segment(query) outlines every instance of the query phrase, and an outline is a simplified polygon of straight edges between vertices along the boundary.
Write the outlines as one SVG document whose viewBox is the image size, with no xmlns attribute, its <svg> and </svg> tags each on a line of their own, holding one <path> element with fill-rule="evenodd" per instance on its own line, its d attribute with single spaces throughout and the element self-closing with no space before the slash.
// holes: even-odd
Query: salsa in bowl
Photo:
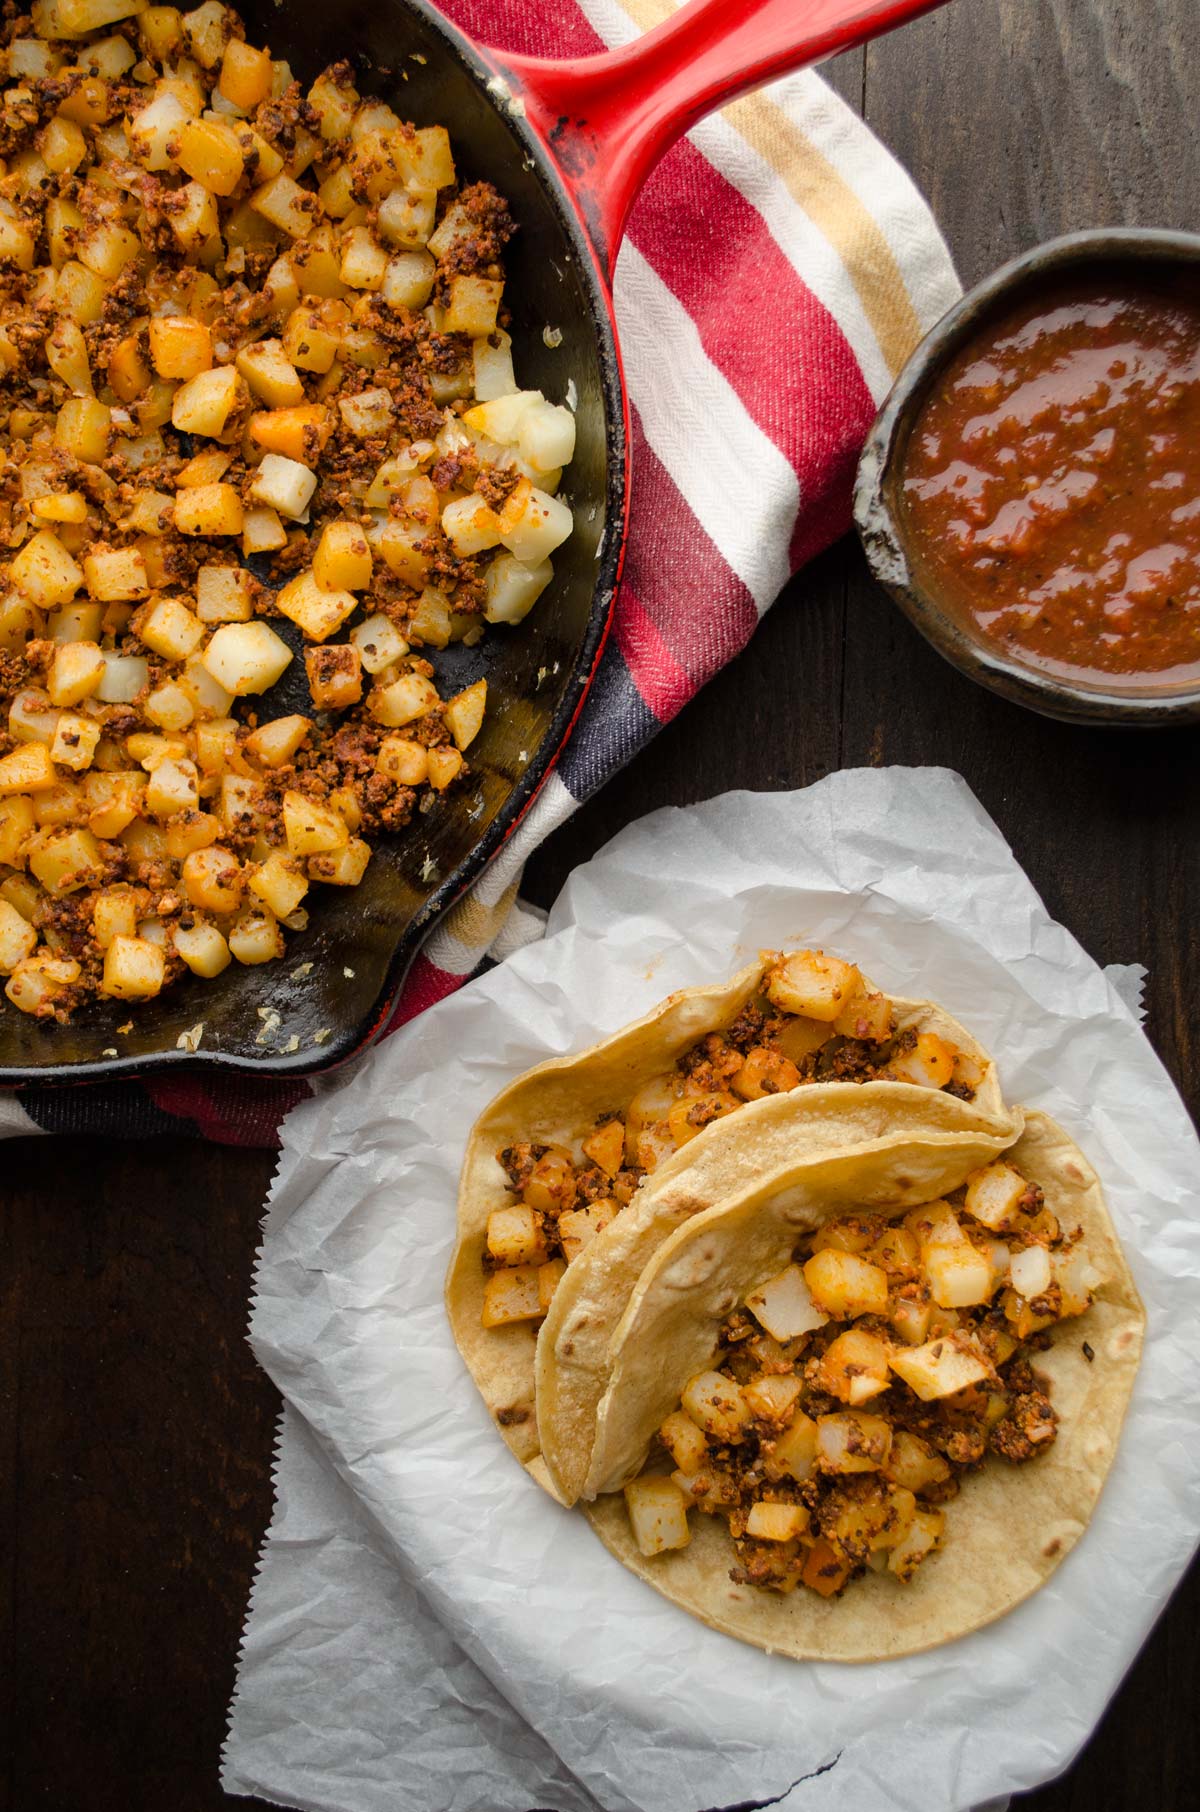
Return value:
<svg viewBox="0 0 1200 1812">
<path fill-rule="evenodd" d="M 1006 266 L 963 299 L 919 346 L 885 404 L 864 450 L 856 491 L 856 519 L 872 569 L 935 648 L 974 679 L 1049 715 L 1095 722 L 1155 723 L 1200 717 L 1200 235 L 1113 229 L 1053 241 Z"/>
</svg>

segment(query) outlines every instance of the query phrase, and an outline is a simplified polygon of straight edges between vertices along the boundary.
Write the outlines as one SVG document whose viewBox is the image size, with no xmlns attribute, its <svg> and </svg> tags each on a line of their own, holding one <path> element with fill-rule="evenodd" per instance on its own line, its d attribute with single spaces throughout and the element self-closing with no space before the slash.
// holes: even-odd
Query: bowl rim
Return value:
<svg viewBox="0 0 1200 1812">
<path fill-rule="evenodd" d="M 1071 722 L 1149 728 L 1200 721 L 1200 679 L 1192 687 L 1137 693 L 1084 684 L 1021 664 L 985 642 L 936 601 L 915 576 L 888 489 L 900 443 L 936 377 L 1002 302 L 1043 278 L 1051 279 L 1076 266 L 1132 261 L 1200 267 L 1200 231 L 1125 226 L 1082 229 L 1045 241 L 1010 259 L 970 289 L 930 329 L 900 371 L 869 432 L 855 476 L 853 519 L 870 569 L 910 621 L 943 658 L 975 682 L 1040 714 Z"/>
<path fill-rule="evenodd" d="M 629 408 L 612 300 L 595 251 L 570 192 L 545 144 L 508 97 L 508 87 L 485 47 L 477 45 L 427 0 L 384 0 L 418 19 L 466 71 L 492 109 L 503 117 L 535 173 L 577 265 L 595 340 L 605 422 L 606 462 L 604 501 L 606 520 L 598 554 L 590 614 L 571 678 L 531 760 L 489 825 L 457 867 L 443 878 L 398 935 L 377 996 L 367 1017 L 341 1028 L 321 1049 L 258 1057 L 203 1046 L 193 1052 L 173 1046 L 134 1055 L 30 1065 L 0 1064 L 0 1090 L 19 1092 L 24 1088 L 81 1086 L 160 1073 L 237 1075 L 263 1081 L 293 1080 L 334 1070 L 362 1053 L 385 1029 L 409 971 L 437 922 L 464 894 L 520 826 L 570 738 L 599 665 L 612 623 L 628 531 L 630 460 Z"/>
</svg>

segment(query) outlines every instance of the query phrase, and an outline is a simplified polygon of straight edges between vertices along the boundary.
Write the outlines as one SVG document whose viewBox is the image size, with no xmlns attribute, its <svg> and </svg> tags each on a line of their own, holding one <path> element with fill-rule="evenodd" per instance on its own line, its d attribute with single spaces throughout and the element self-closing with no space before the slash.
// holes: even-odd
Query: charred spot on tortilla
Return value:
<svg viewBox="0 0 1200 1812">
<path fill-rule="evenodd" d="M 496 1421 L 503 1427 L 519 1426 L 529 1420 L 532 1413 L 531 1408 L 527 1406 L 514 1406 L 499 1410 L 496 1414 Z"/>
</svg>

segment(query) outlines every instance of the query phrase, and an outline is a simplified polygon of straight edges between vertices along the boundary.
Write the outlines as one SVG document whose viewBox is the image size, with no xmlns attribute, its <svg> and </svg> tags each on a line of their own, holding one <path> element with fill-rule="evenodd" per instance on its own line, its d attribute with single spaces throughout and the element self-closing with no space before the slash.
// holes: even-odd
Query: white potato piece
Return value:
<svg viewBox="0 0 1200 1812">
<path fill-rule="evenodd" d="M 204 666 L 216 682 L 234 696 L 263 693 L 278 680 L 293 658 L 291 648 L 264 621 L 224 624 L 215 631 L 202 656 Z"/>
<path fill-rule="evenodd" d="M 640 1552 L 647 1557 L 686 1546 L 691 1538 L 688 1516 L 689 1499 L 672 1479 L 660 1476 L 651 1476 L 633 1480 L 623 1488 L 632 1530 Z"/>
</svg>

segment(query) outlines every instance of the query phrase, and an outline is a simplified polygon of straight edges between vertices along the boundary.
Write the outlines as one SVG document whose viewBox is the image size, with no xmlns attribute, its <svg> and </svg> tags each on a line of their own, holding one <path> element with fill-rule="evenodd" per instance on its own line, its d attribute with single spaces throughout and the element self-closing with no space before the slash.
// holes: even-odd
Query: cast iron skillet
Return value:
<svg viewBox="0 0 1200 1812">
<path fill-rule="evenodd" d="M 89 1081 L 183 1065 L 269 1076 L 308 1074 L 348 1058 L 378 1032 L 423 938 L 514 830 L 567 739 L 597 665 L 611 617 L 626 527 L 628 416 L 612 314 L 609 276 L 628 210 L 650 167 L 679 134 L 724 101 L 929 10 L 942 0 L 693 0 L 664 25 L 622 50 L 569 63 L 541 62 L 478 50 L 422 0 L 346 0 L 341 4 L 240 0 L 250 42 L 268 43 L 306 83 L 333 60 L 351 58 L 360 90 L 387 98 L 405 119 L 449 127 L 461 180 L 491 179 L 508 200 L 521 229 L 506 254 L 516 369 L 521 383 L 562 401 L 574 385 L 578 448 L 564 490 L 575 510 L 575 532 L 555 557 L 555 581 L 519 629 L 495 628 L 476 649 L 453 648 L 436 657 L 443 695 L 486 675 L 490 694 L 485 726 L 470 751 L 474 780 L 377 850 L 359 888 L 318 890 L 307 930 L 291 937 L 284 960 L 256 968 L 233 964 L 215 981 L 185 980 L 149 1003 L 95 1002 L 63 1028 L 0 1006 L 0 1084 Z M 259 709 L 262 716 L 312 709 L 297 659 Z M 274 625 L 299 649 L 301 638 L 287 623 Z M 184 1036 L 202 1022 L 200 1044 Z"/>
</svg>

